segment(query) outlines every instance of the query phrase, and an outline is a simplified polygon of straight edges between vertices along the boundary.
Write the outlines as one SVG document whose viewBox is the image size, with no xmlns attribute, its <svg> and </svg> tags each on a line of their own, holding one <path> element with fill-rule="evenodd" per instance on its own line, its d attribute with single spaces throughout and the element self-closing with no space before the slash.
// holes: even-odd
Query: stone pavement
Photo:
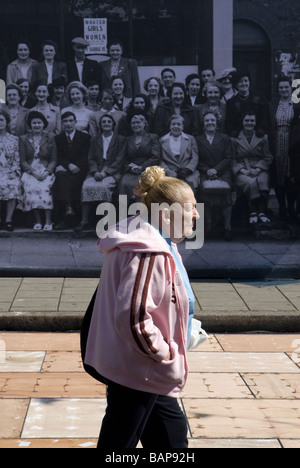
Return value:
<svg viewBox="0 0 300 468">
<path fill-rule="evenodd" d="M 248 233 L 238 234 L 233 242 L 226 242 L 220 238 L 206 239 L 204 245 L 201 249 L 187 250 L 184 243 L 180 244 L 179 248 L 190 277 L 196 279 L 230 279 L 300 278 L 300 233 L 295 233 L 295 237 L 287 239 L 256 239 Z M 79 277 L 89 277 L 98 278 L 105 257 L 98 252 L 96 234 L 86 233 L 77 235 L 70 231 L 46 233 L 37 233 L 27 230 L 17 230 L 11 234 L 0 231 L 0 276 L 10 276 Z"/>
<path fill-rule="evenodd" d="M 196 298 L 196 316 L 202 320 L 204 327 L 211 332 L 246 332 L 259 330 L 273 332 L 295 333 L 300 331 L 300 280 L 287 279 L 279 280 L 192 280 L 192 284 Z M 0 330 L 11 331 L 62 331 L 79 330 L 84 313 L 98 284 L 98 278 L 47 278 L 42 277 L 38 278 L 26 277 L 0 278 Z"/>
<path fill-rule="evenodd" d="M 300 448 L 300 334 L 212 334 L 208 342 L 188 354 L 190 373 L 188 382 L 181 396 L 181 404 L 188 418 L 190 448 Z M 92 379 L 84 372 L 81 364 L 78 333 L 10 333 L 0 332 L 0 448 L 95 448 L 101 422 L 106 406 L 105 387 Z"/>
</svg>

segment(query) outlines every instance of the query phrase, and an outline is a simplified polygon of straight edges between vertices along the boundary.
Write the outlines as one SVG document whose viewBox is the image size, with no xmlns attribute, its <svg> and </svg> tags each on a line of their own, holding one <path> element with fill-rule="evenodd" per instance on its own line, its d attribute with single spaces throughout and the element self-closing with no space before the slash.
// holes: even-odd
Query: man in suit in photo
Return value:
<svg viewBox="0 0 300 468">
<path fill-rule="evenodd" d="M 59 220 L 55 228 L 57 230 L 62 230 L 72 226 L 76 221 L 76 210 L 81 202 L 81 192 L 82 186 L 88 171 L 88 155 L 90 143 L 90 135 L 76 130 L 76 116 L 71 112 L 65 112 L 62 116 L 62 122 L 63 132 L 55 137 L 55 141 L 57 150 L 57 161 L 55 191 L 55 197 L 60 207 Z"/>
<path fill-rule="evenodd" d="M 74 58 L 68 61 L 67 62 L 68 78 L 69 82 L 79 81 L 86 85 L 90 81 L 95 81 L 99 82 L 100 78 L 98 68 L 98 63 L 95 61 L 87 58 L 85 54 L 86 50 L 89 45 L 89 42 L 83 38 L 77 37 L 72 40 L 72 44 L 74 53 Z"/>
</svg>

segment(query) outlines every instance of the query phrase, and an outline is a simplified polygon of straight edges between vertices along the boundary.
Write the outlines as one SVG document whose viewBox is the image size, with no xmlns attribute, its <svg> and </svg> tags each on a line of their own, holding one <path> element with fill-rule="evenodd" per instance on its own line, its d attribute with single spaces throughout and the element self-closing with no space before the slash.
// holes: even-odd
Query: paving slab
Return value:
<svg viewBox="0 0 300 468">
<path fill-rule="evenodd" d="M 198 438 L 205 437 L 222 438 L 226 437 L 231 438 L 261 439 L 264 438 L 271 439 L 276 438 L 299 439 L 300 422 L 300 401 L 294 401 L 270 400 L 266 399 L 262 400 L 222 399 L 205 400 L 197 399 L 184 399 L 184 406 L 189 422 L 193 437 Z"/>
<path fill-rule="evenodd" d="M 300 448 L 300 358 L 296 345 L 300 346 L 300 334 L 264 334 L 213 334 L 204 345 L 187 354 L 190 372 L 187 384 L 181 396 L 181 404 L 188 418 L 190 433 L 189 445 L 190 449 L 209 448 Z M 100 427 L 106 406 L 105 386 L 93 380 L 84 372 L 80 358 L 80 342 L 78 333 L 15 333 L 0 332 L 0 341 L 4 346 L 0 361 L 0 448 L 95 448 Z M 11 363 L 10 356 L 14 357 L 13 368 Z"/>
<path fill-rule="evenodd" d="M 102 419 L 104 415 L 106 407 L 106 399 L 89 399 L 31 399 L 24 427 L 22 431 L 22 438 L 39 438 L 43 437 L 48 438 L 98 438 Z"/>
</svg>

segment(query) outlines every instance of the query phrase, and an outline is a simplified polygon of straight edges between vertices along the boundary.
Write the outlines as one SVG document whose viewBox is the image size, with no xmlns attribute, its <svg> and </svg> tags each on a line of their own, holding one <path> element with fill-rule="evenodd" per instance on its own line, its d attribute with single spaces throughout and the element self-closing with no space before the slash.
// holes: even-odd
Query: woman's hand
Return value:
<svg viewBox="0 0 300 468">
<path fill-rule="evenodd" d="M 96 182 L 97 181 L 101 182 L 105 177 L 105 173 L 101 172 L 97 172 L 94 174 L 94 178 Z"/>
<path fill-rule="evenodd" d="M 171 350 L 170 350 L 168 354 L 164 360 L 165 361 L 170 361 L 172 359 Z"/>
<path fill-rule="evenodd" d="M 211 169 L 207 171 L 207 177 L 210 179 L 216 179 L 217 177 L 217 171 L 215 169 Z"/>
</svg>

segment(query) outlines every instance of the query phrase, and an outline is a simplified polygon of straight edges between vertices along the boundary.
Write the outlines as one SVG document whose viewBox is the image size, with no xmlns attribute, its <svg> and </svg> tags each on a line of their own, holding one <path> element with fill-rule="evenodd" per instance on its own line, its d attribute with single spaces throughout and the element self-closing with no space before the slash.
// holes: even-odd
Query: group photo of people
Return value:
<svg viewBox="0 0 300 468">
<path fill-rule="evenodd" d="M 233 239 L 235 226 L 243 225 L 249 229 L 257 225 L 270 225 L 274 220 L 291 224 L 300 224 L 300 106 L 292 102 L 292 83 L 289 76 L 280 76 L 275 85 L 277 96 L 269 103 L 253 88 L 249 71 L 229 67 L 218 74 L 209 67 L 187 76 L 184 82 L 177 81 L 176 72 L 172 67 L 165 67 L 159 76 L 149 76 L 144 83 L 140 82 L 137 60 L 124 58 L 124 47 L 117 39 L 108 44 L 108 59 L 100 63 L 85 56 L 89 42 L 80 36 L 72 40 L 73 57 L 65 62 L 56 61 L 59 46 L 52 40 L 46 40 L 41 44 L 42 62 L 31 57 L 31 45 L 25 40 L 16 44 L 16 57 L 6 68 L 6 102 L 0 105 L 0 229 L 11 232 L 17 227 L 46 231 L 73 229 L 78 233 L 95 227 L 96 206 L 102 202 L 118 203 L 118 195 L 128 195 L 128 204 L 138 201 L 133 192 L 139 177 L 148 166 L 162 166 L 168 176 L 175 177 L 188 183 L 194 192 L 196 201 L 205 205 L 205 231 L 207 236 L 219 225 L 227 242 Z M 276 212 L 269 205 L 271 190 L 276 200 Z"/>
</svg>

